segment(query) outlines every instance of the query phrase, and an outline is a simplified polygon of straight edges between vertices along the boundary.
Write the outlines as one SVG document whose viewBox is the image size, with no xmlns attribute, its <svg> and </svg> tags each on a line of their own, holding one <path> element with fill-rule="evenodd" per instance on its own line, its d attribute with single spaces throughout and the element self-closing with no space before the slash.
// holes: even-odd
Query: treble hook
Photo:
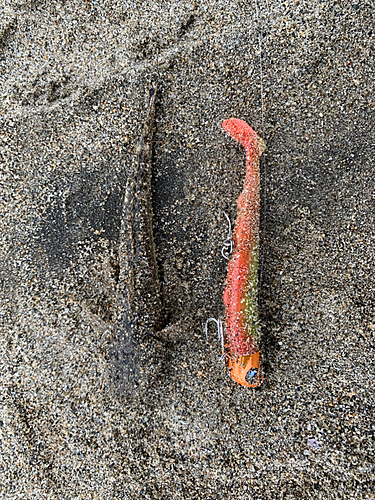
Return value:
<svg viewBox="0 0 375 500">
<path fill-rule="evenodd" d="M 227 260 L 230 260 L 230 257 L 225 254 L 226 249 L 229 253 L 229 255 L 233 252 L 234 242 L 233 244 L 232 234 L 231 223 L 229 217 L 225 211 L 219 210 L 219 216 L 220 218 L 222 212 L 225 217 L 226 217 L 228 224 L 228 235 L 226 239 L 223 244 L 221 251 L 222 256 Z"/>
<path fill-rule="evenodd" d="M 222 321 L 219 319 L 212 318 L 208 318 L 205 324 L 205 330 L 206 340 L 208 340 L 208 323 L 211 321 L 215 322 L 217 326 L 218 336 L 219 343 L 220 341 L 222 345 L 223 350 L 224 348 L 224 333 Z"/>
</svg>

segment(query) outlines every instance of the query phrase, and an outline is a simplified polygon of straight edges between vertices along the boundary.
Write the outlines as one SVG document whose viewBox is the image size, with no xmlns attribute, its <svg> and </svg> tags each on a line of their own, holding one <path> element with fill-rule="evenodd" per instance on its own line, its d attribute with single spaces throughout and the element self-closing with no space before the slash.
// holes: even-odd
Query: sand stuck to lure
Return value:
<svg viewBox="0 0 375 500">
<path fill-rule="evenodd" d="M 232 118 L 223 122 L 222 126 L 225 131 L 244 146 L 246 153 L 246 176 L 243 190 L 240 195 L 237 202 L 238 209 L 233 238 L 234 245 L 233 252 L 229 261 L 226 286 L 223 297 L 226 311 L 226 322 L 224 336 L 224 353 L 232 379 L 244 386 L 251 387 L 257 387 L 262 380 L 259 351 L 260 330 L 258 316 L 258 267 L 259 245 L 259 210 L 260 206 L 259 185 L 259 165 L 260 157 L 265 148 L 265 144 L 247 123 L 239 119 Z"/>
</svg>

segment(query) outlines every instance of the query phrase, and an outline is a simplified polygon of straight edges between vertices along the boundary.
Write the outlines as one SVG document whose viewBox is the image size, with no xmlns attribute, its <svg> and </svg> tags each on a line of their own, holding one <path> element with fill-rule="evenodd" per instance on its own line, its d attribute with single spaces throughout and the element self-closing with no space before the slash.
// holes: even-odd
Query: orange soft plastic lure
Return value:
<svg viewBox="0 0 375 500">
<path fill-rule="evenodd" d="M 232 118 L 223 122 L 222 126 L 225 131 L 244 146 L 246 153 L 246 176 L 243 190 L 240 195 L 237 202 L 238 208 L 237 218 L 233 236 L 234 244 L 233 252 L 229 262 L 226 286 L 223 297 L 226 311 L 226 322 L 223 345 L 223 357 L 227 361 L 232 379 L 238 383 L 247 387 L 256 387 L 263 381 L 259 352 L 260 329 L 258 317 L 258 266 L 259 244 L 259 208 L 260 204 L 259 189 L 259 163 L 260 157 L 265 148 L 265 144 L 247 123 L 239 119 Z"/>
</svg>

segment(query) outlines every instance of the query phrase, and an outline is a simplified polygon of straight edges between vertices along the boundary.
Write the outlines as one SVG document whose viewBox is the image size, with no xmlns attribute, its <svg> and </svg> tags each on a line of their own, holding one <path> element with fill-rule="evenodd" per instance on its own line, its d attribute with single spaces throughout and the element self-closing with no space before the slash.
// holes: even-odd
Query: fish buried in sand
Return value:
<svg viewBox="0 0 375 500">
<path fill-rule="evenodd" d="M 120 237 L 119 260 L 120 271 L 115 310 L 115 338 L 110 350 L 111 379 L 118 394 L 134 394 L 142 388 L 149 388 L 153 383 L 159 367 L 162 362 L 161 346 L 155 333 L 162 321 L 163 308 L 160 283 L 155 255 L 152 220 L 151 176 L 153 129 L 155 106 L 155 98 L 157 87 L 151 89 L 147 115 L 142 136 L 138 148 L 138 155 L 127 184 L 124 199 Z"/>
<path fill-rule="evenodd" d="M 239 119 L 232 118 L 223 122 L 222 126 L 225 131 L 244 146 L 246 153 L 246 176 L 243 190 L 240 195 L 237 202 L 238 210 L 236 223 L 233 236 L 234 248 L 229 262 L 226 286 L 223 297 L 226 311 L 226 323 L 223 341 L 223 353 L 228 365 L 232 379 L 247 387 L 256 387 L 262 382 L 263 376 L 261 369 L 259 351 L 260 329 L 258 317 L 258 266 L 259 244 L 259 208 L 260 204 L 259 187 L 259 165 L 260 157 L 265 148 L 265 144 L 247 123 Z"/>
</svg>

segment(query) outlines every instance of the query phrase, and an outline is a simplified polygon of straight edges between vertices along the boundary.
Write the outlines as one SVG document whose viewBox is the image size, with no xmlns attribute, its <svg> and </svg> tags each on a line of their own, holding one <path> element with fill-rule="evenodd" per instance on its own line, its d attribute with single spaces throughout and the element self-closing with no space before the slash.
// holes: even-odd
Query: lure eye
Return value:
<svg viewBox="0 0 375 500">
<path fill-rule="evenodd" d="M 258 378 L 258 370 L 257 368 L 253 368 L 249 370 L 245 377 L 246 382 L 250 385 Z"/>
</svg>

